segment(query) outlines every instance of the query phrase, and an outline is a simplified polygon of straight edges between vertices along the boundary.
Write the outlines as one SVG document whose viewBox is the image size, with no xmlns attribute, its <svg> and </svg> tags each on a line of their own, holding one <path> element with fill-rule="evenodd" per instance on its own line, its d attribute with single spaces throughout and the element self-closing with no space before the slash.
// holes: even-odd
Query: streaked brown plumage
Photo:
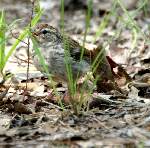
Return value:
<svg viewBox="0 0 150 148">
<path fill-rule="evenodd" d="M 90 51 L 83 47 L 79 45 L 79 43 L 74 40 L 66 35 L 61 33 L 55 28 L 47 24 L 40 24 L 35 27 L 35 28 L 33 32 L 33 36 L 36 40 L 38 44 L 45 59 L 46 63 L 48 66 L 49 71 L 54 77 L 56 79 L 64 81 L 68 81 L 66 66 L 66 62 L 65 60 L 67 57 L 67 64 L 70 64 L 71 69 L 73 78 L 73 80 L 76 80 L 79 73 L 79 77 L 83 76 L 88 72 L 93 70 L 92 65 L 92 64 L 96 57 L 99 53 L 101 49 L 99 48 L 96 49 L 92 51 Z M 98 65 L 96 71 L 94 72 L 94 76 L 99 75 L 99 84 L 104 80 L 105 82 L 109 80 L 113 82 L 114 81 L 110 66 L 107 60 L 104 51 L 100 56 L 97 61 Z M 42 71 L 42 66 L 39 61 L 37 55 L 34 55 L 34 62 L 38 70 Z M 82 60 L 80 58 L 82 49 L 84 49 L 84 52 Z"/>
</svg>

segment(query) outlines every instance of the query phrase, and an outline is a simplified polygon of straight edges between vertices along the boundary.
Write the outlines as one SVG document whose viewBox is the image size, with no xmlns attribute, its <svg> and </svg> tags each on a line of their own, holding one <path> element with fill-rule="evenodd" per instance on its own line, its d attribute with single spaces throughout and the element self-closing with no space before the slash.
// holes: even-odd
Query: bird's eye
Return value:
<svg viewBox="0 0 150 148">
<path fill-rule="evenodd" d="M 46 30 L 42 30 L 43 35 L 44 34 L 48 33 L 48 31 Z"/>
</svg>

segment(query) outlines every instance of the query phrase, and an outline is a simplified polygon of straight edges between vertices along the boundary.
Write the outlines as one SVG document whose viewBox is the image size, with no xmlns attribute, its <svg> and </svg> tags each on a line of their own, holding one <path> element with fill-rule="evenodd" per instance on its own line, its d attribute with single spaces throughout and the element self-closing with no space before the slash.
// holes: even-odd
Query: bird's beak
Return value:
<svg viewBox="0 0 150 148">
<path fill-rule="evenodd" d="M 38 35 L 38 33 L 34 32 L 32 32 L 32 35 L 35 37 L 39 36 Z"/>
<path fill-rule="evenodd" d="M 31 30 L 31 32 L 32 36 L 36 38 L 38 36 L 38 32 L 36 32 L 33 30 Z"/>
<path fill-rule="evenodd" d="M 34 29 L 31 29 L 30 31 L 33 36 L 37 36 L 37 35 Z"/>
</svg>

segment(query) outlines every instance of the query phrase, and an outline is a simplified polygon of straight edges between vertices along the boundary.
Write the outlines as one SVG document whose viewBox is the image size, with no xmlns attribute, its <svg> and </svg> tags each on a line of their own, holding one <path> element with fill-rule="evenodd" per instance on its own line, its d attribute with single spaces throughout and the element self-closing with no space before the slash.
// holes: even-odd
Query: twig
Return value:
<svg viewBox="0 0 150 148">
<path fill-rule="evenodd" d="M 58 109 L 66 111 L 65 110 L 67 109 L 62 109 L 62 107 L 59 107 L 59 106 L 52 103 L 48 102 L 44 100 L 42 100 L 42 102 L 47 104 L 53 106 Z"/>
<path fill-rule="evenodd" d="M 27 78 L 26 85 L 26 89 L 27 91 L 29 77 L 29 73 L 30 59 L 30 38 L 28 35 L 27 46 L 27 58 L 28 56 L 27 63 L 28 63 L 27 66 Z M 31 23 L 33 16 L 34 6 L 35 2 L 33 1 L 31 1 L 32 6 L 30 20 L 30 29 L 32 27 Z"/>
<path fill-rule="evenodd" d="M 11 29 L 10 32 L 13 38 L 14 38 L 27 45 L 29 44 L 27 43 L 22 40 L 21 40 L 15 36 L 14 35 Z"/>
<path fill-rule="evenodd" d="M 16 57 L 18 61 L 19 60 L 22 62 L 26 63 L 29 62 L 25 59 L 21 59 L 19 56 L 15 55 L 14 54 L 15 59 Z M 34 63 L 30 62 L 28 63 L 32 64 Z M 17 62 L 16 61 L 16 63 L 17 63 Z"/>
</svg>

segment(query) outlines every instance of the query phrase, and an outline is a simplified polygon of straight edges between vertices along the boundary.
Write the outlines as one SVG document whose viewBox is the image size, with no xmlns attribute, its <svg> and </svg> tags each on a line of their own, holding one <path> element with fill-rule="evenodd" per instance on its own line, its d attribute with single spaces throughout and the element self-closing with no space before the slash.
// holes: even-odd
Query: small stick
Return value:
<svg viewBox="0 0 150 148">
<path fill-rule="evenodd" d="M 30 59 L 30 38 L 28 35 L 27 46 L 27 58 L 28 56 L 27 63 L 28 63 L 27 68 L 27 78 L 26 85 L 26 89 L 27 91 L 29 77 L 29 73 Z M 32 6 L 30 20 L 30 29 L 31 27 L 31 22 L 33 17 L 34 7 L 35 2 L 33 1 L 31 1 Z"/>
<path fill-rule="evenodd" d="M 10 32 L 13 38 L 14 38 L 27 45 L 29 44 L 27 43 L 22 40 L 21 40 L 15 36 L 14 35 L 11 29 Z"/>
</svg>

